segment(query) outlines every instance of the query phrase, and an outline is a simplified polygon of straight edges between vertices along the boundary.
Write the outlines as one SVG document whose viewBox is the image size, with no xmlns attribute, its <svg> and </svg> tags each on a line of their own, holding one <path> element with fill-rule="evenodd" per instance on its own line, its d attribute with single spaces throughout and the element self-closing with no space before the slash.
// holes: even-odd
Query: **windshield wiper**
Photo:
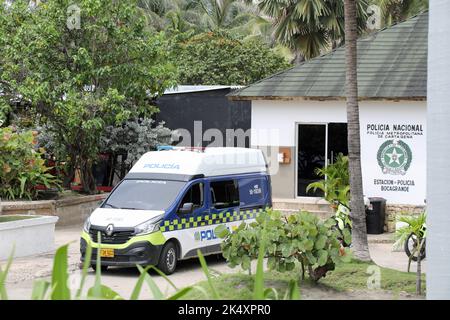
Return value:
<svg viewBox="0 0 450 320">
<path fill-rule="evenodd" d="M 120 209 L 120 208 L 111 204 L 107 203 L 103 206 L 108 206 L 115 209 Z"/>
</svg>

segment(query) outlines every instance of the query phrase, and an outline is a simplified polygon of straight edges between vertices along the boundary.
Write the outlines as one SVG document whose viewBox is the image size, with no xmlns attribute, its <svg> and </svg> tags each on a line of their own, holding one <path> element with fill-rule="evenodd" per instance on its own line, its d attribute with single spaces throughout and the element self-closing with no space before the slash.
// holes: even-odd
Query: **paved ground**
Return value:
<svg viewBox="0 0 450 320">
<path fill-rule="evenodd" d="M 53 253 L 31 257 L 16 259 L 13 264 L 7 280 L 8 293 L 11 299 L 29 299 L 34 278 L 48 277 L 52 272 Z M 381 266 L 395 269 L 406 272 L 407 264 L 407 259 L 404 252 L 392 252 L 392 235 L 383 235 L 369 236 L 370 253 L 374 262 Z M 57 246 L 69 243 L 69 268 L 71 272 L 71 288 L 77 288 L 80 279 L 79 260 L 79 238 L 81 226 L 62 228 L 56 230 L 55 241 Z M 102 282 L 118 292 L 126 298 L 130 296 L 139 274 L 135 268 L 125 269 L 113 268 L 102 276 Z M 197 260 L 192 259 L 180 262 L 176 273 L 170 276 L 170 280 L 179 288 L 193 284 L 206 279 Z M 239 269 L 232 269 L 227 266 L 224 260 L 215 256 L 207 257 L 207 263 L 212 269 L 222 273 L 235 272 Z M 156 274 L 152 274 L 155 281 L 163 291 L 173 292 L 165 279 Z M 144 286 L 141 298 L 151 298 L 152 296 L 148 289 Z M 92 286 L 94 279 L 94 273 L 90 271 L 86 287 Z M 426 271 L 426 261 L 424 261 L 423 270 Z M 414 263 L 411 271 L 416 271 Z"/>
</svg>

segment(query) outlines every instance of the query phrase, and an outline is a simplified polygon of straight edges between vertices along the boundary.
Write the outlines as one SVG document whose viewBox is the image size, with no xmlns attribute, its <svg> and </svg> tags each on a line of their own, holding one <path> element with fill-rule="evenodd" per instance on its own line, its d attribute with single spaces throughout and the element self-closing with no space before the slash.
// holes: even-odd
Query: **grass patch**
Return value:
<svg viewBox="0 0 450 320">
<path fill-rule="evenodd" d="M 368 291 L 367 282 L 370 275 L 367 271 L 369 266 L 373 266 L 376 264 L 354 261 L 339 265 L 335 270 L 330 272 L 316 284 L 309 280 L 307 275 L 305 275 L 306 279 L 299 282 L 300 294 L 310 295 L 311 292 L 321 292 L 320 295 L 339 295 L 339 293 L 351 290 L 356 291 Z M 222 274 L 214 278 L 214 285 L 219 294 L 221 299 L 238 300 L 252 299 L 254 282 L 252 276 L 242 272 L 230 274 Z M 409 273 L 381 267 L 379 267 L 381 275 L 381 290 L 385 290 L 391 292 L 395 296 L 401 292 L 405 292 L 411 294 L 415 294 L 416 276 L 413 272 Z M 266 288 L 274 288 L 278 292 L 279 298 L 283 298 L 288 289 L 288 284 L 291 279 L 298 280 L 300 276 L 299 268 L 292 271 L 283 273 L 268 270 L 265 274 L 265 284 Z M 204 294 L 199 290 L 193 289 L 184 299 L 205 299 Z M 208 293 L 208 298 L 212 298 L 212 294 L 206 281 L 196 284 L 202 288 Z M 425 287 L 425 279 L 423 279 L 423 284 Z M 276 297 L 272 294 L 271 298 Z"/>
<path fill-rule="evenodd" d="M 6 215 L 4 216 L 0 216 L 0 223 L 5 222 L 17 221 L 30 219 L 35 218 L 37 217 L 33 216 L 29 216 L 11 215 Z"/>
</svg>

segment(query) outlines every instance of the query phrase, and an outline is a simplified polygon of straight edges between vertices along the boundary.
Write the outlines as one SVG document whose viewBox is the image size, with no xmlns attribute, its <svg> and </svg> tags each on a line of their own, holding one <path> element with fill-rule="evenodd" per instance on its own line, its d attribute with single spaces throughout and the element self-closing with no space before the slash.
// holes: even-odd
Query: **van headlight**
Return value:
<svg viewBox="0 0 450 320">
<path fill-rule="evenodd" d="M 158 231 L 160 228 L 160 224 L 163 217 L 162 215 L 161 215 L 145 222 L 135 227 L 135 234 L 138 235 L 149 234 Z"/>
<path fill-rule="evenodd" d="M 83 228 L 84 231 L 88 233 L 89 233 L 89 230 L 91 226 L 90 217 L 88 217 L 85 222 Z"/>
</svg>

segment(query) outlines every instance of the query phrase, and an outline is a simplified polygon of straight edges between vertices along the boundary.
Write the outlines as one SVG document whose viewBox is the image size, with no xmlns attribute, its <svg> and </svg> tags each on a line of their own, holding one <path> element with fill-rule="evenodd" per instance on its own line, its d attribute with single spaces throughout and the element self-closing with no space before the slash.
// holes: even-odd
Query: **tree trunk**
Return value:
<svg viewBox="0 0 450 320">
<path fill-rule="evenodd" d="M 63 187 L 70 190 L 72 181 L 74 179 L 77 166 L 77 156 L 73 153 L 69 153 L 70 159 L 66 164 L 64 169 Z"/>
<path fill-rule="evenodd" d="M 92 170 L 93 169 L 91 160 L 81 159 L 80 164 L 80 175 L 83 192 L 88 194 L 92 194 L 96 193 L 96 185 Z"/>
<path fill-rule="evenodd" d="M 370 257 L 367 236 L 365 211 L 362 186 L 361 158 L 360 157 L 360 136 L 359 113 L 358 99 L 357 78 L 357 33 L 356 4 L 355 0 L 345 0 L 344 4 L 345 12 L 345 37 L 346 44 L 345 48 L 346 66 L 346 91 L 348 134 L 349 168 L 350 178 L 350 207 L 351 211 L 350 215 L 352 222 L 352 247 L 355 258 L 365 261 L 370 261 Z"/>
<path fill-rule="evenodd" d="M 417 295 L 421 295 L 422 280 L 421 277 L 421 252 L 423 244 L 423 239 L 422 239 L 418 237 L 418 255 L 417 264 L 416 283 L 416 293 Z"/>
</svg>

